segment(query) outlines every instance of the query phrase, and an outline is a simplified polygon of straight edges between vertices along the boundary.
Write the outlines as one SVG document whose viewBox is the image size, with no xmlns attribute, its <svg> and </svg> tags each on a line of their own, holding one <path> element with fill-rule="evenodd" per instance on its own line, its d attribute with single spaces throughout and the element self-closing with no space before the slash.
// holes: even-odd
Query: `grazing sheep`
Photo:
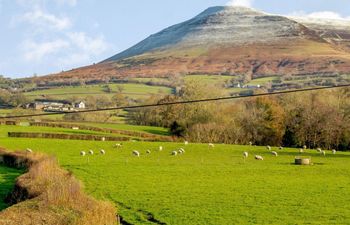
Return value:
<svg viewBox="0 0 350 225">
<path fill-rule="evenodd" d="M 159 151 L 162 151 L 163 149 L 163 147 L 161 146 L 159 146 Z"/>
<path fill-rule="evenodd" d="M 336 154 L 337 151 L 334 149 L 332 150 L 332 154 Z"/>
<path fill-rule="evenodd" d="M 276 157 L 278 156 L 278 153 L 274 151 L 272 151 L 271 154 Z"/>
<path fill-rule="evenodd" d="M 322 153 L 322 149 L 321 148 L 317 148 L 316 150 L 317 152 Z"/>
<path fill-rule="evenodd" d="M 179 154 L 183 154 L 183 152 L 181 149 L 179 150 L 178 151 Z"/>
<path fill-rule="evenodd" d="M 182 148 L 178 149 L 181 150 L 184 154 L 185 152 L 184 148 Z"/>
<path fill-rule="evenodd" d="M 138 151 L 134 150 L 132 153 L 134 156 L 139 157 L 140 157 L 140 153 Z"/>
<path fill-rule="evenodd" d="M 152 151 L 148 150 L 147 149 L 146 154 L 151 154 L 151 152 Z"/>
<path fill-rule="evenodd" d="M 187 145 L 190 143 L 187 141 L 185 141 L 184 144 Z"/>
<path fill-rule="evenodd" d="M 86 154 L 86 152 L 85 151 L 81 151 L 80 154 L 80 155 L 84 157 Z"/>
<path fill-rule="evenodd" d="M 283 150 L 283 147 L 281 146 L 280 145 L 279 150 Z"/>
<path fill-rule="evenodd" d="M 258 155 L 255 155 L 255 159 L 258 160 L 262 160 L 260 161 L 264 160 L 262 156 Z"/>
<path fill-rule="evenodd" d="M 178 152 L 177 151 L 173 151 L 171 154 L 174 156 L 177 156 Z"/>
<path fill-rule="evenodd" d="M 304 151 L 304 149 L 300 148 L 299 151 L 299 153 L 303 153 Z"/>
<path fill-rule="evenodd" d="M 271 149 L 271 146 L 267 145 L 269 146 L 266 146 L 267 150 L 271 151 L 272 147 Z"/>
<path fill-rule="evenodd" d="M 209 143 L 208 146 L 210 148 L 214 148 L 215 147 L 213 143 Z"/>
<path fill-rule="evenodd" d="M 115 145 L 116 148 L 121 148 L 122 146 L 122 144 L 120 143 L 118 143 L 116 144 Z"/>
<path fill-rule="evenodd" d="M 306 144 L 305 146 L 304 144 L 303 149 L 306 150 L 307 148 Z"/>
<path fill-rule="evenodd" d="M 249 154 L 248 152 L 243 152 L 243 155 L 244 159 L 248 158 Z"/>
<path fill-rule="evenodd" d="M 321 154 L 324 156 L 326 156 L 326 151 L 321 151 Z"/>
<path fill-rule="evenodd" d="M 249 144 L 251 146 L 254 144 L 250 141 Z"/>
<path fill-rule="evenodd" d="M 89 150 L 89 154 L 91 155 L 95 155 L 94 154 L 93 150 Z"/>
<path fill-rule="evenodd" d="M 101 149 L 100 152 L 101 155 L 105 155 L 106 154 L 105 150 Z"/>
<path fill-rule="evenodd" d="M 26 150 L 27 153 L 33 153 L 32 149 L 28 148 Z"/>
</svg>

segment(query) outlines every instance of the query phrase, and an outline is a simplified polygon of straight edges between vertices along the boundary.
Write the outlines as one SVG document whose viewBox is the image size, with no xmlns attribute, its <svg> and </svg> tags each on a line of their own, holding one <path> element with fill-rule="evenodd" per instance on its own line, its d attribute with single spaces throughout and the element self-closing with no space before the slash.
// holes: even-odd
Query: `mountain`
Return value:
<svg viewBox="0 0 350 225">
<path fill-rule="evenodd" d="M 209 8 L 195 17 L 182 23 L 172 26 L 152 35 L 134 46 L 97 64 L 54 75 L 63 79 L 81 78 L 88 79 L 107 79 L 111 77 L 122 78 L 134 76 L 141 77 L 165 77 L 184 74 L 226 74 L 231 75 L 246 74 L 254 78 L 273 75 L 293 75 L 341 73 L 350 73 L 350 49 L 346 42 L 337 40 L 339 35 L 349 38 L 348 26 L 325 24 L 321 26 L 312 22 L 268 14 L 244 7 L 224 7 L 220 6 Z"/>
</svg>

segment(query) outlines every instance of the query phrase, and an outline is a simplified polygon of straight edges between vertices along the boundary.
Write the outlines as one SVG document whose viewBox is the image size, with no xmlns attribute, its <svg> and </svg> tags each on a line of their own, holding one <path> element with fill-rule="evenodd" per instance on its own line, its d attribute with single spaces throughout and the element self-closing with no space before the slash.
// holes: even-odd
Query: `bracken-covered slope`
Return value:
<svg viewBox="0 0 350 225">
<path fill-rule="evenodd" d="M 119 77 L 144 76 L 165 77 L 178 74 L 227 74 L 231 75 L 240 74 L 248 74 L 254 77 L 289 74 L 294 75 L 320 73 L 350 73 L 350 51 L 343 42 L 337 41 L 333 36 L 337 37 L 344 32 L 342 27 L 329 25 L 323 27 L 302 21 L 279 16 L 266 14 L 252 9 L 240 7 L 213 7 L 206 10 L 197 16 L 185 22 L 170 27 L 149 37 L 136 45 L 98 64 L 73 70 L 56 75 L 61 78 L 68 78 L 102 79 L 110 77 Z M 326 36 L 323 32 L 328 32 Z M 344 35 L 348 37 L 346 31 Z"/>
</svg>

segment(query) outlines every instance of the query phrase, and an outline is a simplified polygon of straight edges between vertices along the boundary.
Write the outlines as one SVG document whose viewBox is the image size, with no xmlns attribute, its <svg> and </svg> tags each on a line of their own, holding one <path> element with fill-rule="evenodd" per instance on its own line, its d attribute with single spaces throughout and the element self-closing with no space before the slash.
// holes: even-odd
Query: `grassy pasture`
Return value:
<svg viewBox="0 0 350 225">
<path fill-rule="evenodd" d="M 122 217 L 127 221 L 133 224 L 156 224 L 151 222 L 152 218 L 167 224 L 350 224 L 350 194 L 348 190 L 350 183 L 349 153 L 338 153 L 332 156 L 329 151 L 325 158 L 313 150 L 309 150 L 303 155 L 310 156 L 315 164 L 311 166 L 296 166 L 292 164 L 295 156 L 299 155 L 296 149 L 275 150 L 279 152 L 279 157 L 274 157 L 263 147 L 259 147 L 224 145 L 216 145 L 214 149 L 209 150 L 207 144 L 191 144 L 186 147 L 181 143 L 165 143 L 125 142 L 123 148 L 118 150 L 112 147 L 114 143 L 108 142 L 49 140 L 12 139 L 5 137 L 6 127 L 0 126 L 0 145 L 12 150 L 30 148 L 34 150 L 56 155 L 61 165 L 72 172 L 85 184 L 86 192 L 100 199 L 109 200 L 117 206 Z M 108 153 L 104 156 L 96 155 L 83 158 L 79 156 L 79 151 L 92 149 L 96 151 L 102 148 Z M 170 155 L 171 151 L 184 146 L 187 153 L 175 157 Z M 255 153 L 264 156 L 265 161 L 257 161 L 252 158 Z M 131 150 L 138 150 L 142 153 L 140 158 L 132 157 Z M 242 156 L 242 151 L 249 151 L 250 157 L 244 162 Z M 163 152 L 156 151 L 161 144 L 164 148 Z M 153 150 L 149 156 L 145 154 L 147 149 Z"/>
<path fill-rule="evenodd" d="M 14 186 L 16 178 L 21 175 L 22 171 L 17 169 L 14 169 L 0 165 L 0 210 L 2 210 L 6 208 L 7 206 L 8 205 L 4 203 L 4 199 L 7 195 L 7 194 L 11 192 Z"/>
<path fill-rule="evenodd" d="M 143 84 L 135 84 L 129 83 L 131 84 L 108 84 L 112 91 L 113 92 L 109 93 L 104 92 L 103 87 L 105 85 L 90 85 L 74 87 L 67 87 L 55 88 L 23 93 L 28 97 L 34 99 L 39 98 L 43 95 L 54 97 L 58 99 L 65 99 L 65 97 L 70 97 L 74 96 L 81 97 L 86 97 L 90 95 L 106 95 L 113 96 L 118 90 L 119 86 L 123 88 L 122 93 L 128 97 L 137 99 L 140 98 L 145 98 L 152 94 L 164 93 L 167 94 L 171 93 L 171 88 L 164 87 L 160 86 L 151 86 Z"/>
</svg>

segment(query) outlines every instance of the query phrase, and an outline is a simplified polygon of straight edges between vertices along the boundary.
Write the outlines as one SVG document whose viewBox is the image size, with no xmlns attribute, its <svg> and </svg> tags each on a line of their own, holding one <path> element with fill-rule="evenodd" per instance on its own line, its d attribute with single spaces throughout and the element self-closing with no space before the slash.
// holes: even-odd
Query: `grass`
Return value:
<svg viewBox="0 0 350 225">
<path fill-rule="evenodd" d="M 199 81 L 204 83 L 207 84 L 223 85 L 225 82 L 230 80 L 234 78 L 234 76 L 216 75 L 202 75 L 198 74 L 200 75 L 189 75 L 185 76 L 185 82 L 192 81 Z"/>
<path fill-rule="evenodd" d="M 168 94 L 172 92 L 172 89 L 170 88 L 159 86 L 151 86 L 143 84 L 135 84 L 129 83 L 131 84 L 109 84 L 109 86 L 112 90 L 112 93 L 107 93 L 103 91 L 103 85 L 90 85 L 74 87 L 67 87 L 55 88 L 30 92 L 26 92 L 25 95 L 30 98 L 34 99 L 39 98 L 44 95 L 50 96 L 59 99 L 64 99 L 69 96 L 70 97 L 74 96 L 81 97 L 86 97 L 90 95 L 104 95 L 113 96 L 118 90 L 118 86 L 123 87 L 122 93 L 128 97 L 137 99 L 141 98 L 145 98 L 150 95 L 153 94 L 163 93 Z"/>
<path fill-rule="evenodd" d="M 276 80 L 280 79 L 280 77 L 278 76 L 270 76 L 272 77 L 267 77 L 254 79 L 250 81 L 247 85 L 265 85 L 266 83 L 270 83 Z"/>
<path fill-rule="evenodd" d="M 11 192 L 15 184 L 15 179 L 22 174 L 23 171 L 20 170 L 7 167 L 4 166 L 0 164 L 0 211 L 8 207 L 9 206 L 5 203 L 4 202 L 5 197 Z"/>
<path fill-rule="evenodd" d="M 350 224 L 350 193 L 348 189 L 350 182 L 348 161 L 350 157 L 350 153 L 339 153 L 332 155 L 328 152 L 326 157 L 320 156 L 316 151 L 308 150 L 305 156 L 310 156 L 315 164 L 311 166 L 296 166 L 292 164 L 299 151 L 295 149 L 286 149 L 279 152 L 280 156 L 275 158 L 262 147 L 237 146 L 229 145 L 217 145 L 213 150 L 209 150 L 206 144 L 191 144 L 185 147 L 186 153 L 175 158 L 170 155 L 171 151 L 180 147 L 184 147 L 182 143 L 163 143 L 125 142 L 123 148 L 119 150 L 112 147 L 114 143 L 108 142 L 45 140 L 11 139 L 1 136 L 0 145 L 13 150 L 30 147 L 35 151 L 40 151 L 56 155 L 61 165 L 66 169 L 72 171 L 76 177 L 84 182 L 86 192 L 99 199 L 112 201 L 119 209 L 121 216 L 127 221 L 134 224 L 155 224 L 149 221 L 152 218 L 168 224 Z M 92 149 L 97 150 L 101 148 L 105 149 L 108 154 L 104 156 L 96 155 L 84 158 L 79 156 L 79 151 Z M 266 159 L 263 161 L 255 161 L 251 155 L 260 154 Z M 242 151 L 250 151 L 250 157 L 244 162 L 242 158 Z M 138 150 L 142 153 L 140 158 L 132 157 L 131 150 Z M 157 151 L 159 144 L 165 148 L 161 153 Z M 149 156 L 145 154 L 147 149 L 153 150 Z"/>
</svg>

